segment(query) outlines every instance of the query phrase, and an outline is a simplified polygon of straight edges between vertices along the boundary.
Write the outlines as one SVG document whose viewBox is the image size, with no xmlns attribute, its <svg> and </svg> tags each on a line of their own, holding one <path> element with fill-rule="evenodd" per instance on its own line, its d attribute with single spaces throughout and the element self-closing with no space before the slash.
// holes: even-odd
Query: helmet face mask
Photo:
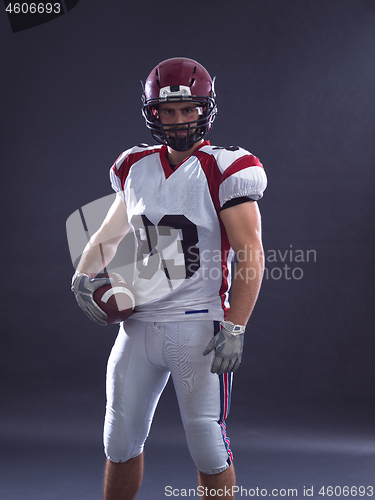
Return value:
<svg viewBox="0 0 375 500">
<path fill-rule="evenodd" d="M 142 112 L 147 126 L 151 131 L 153 138 L 158 142 L 166 145 L 177 151 L 187 151 L 197 142 L 201 140 L 209 131 L 215 118 L 217 111 L 215 100 L 214 81 L 203 67 L 194 60 L 183 58 L 173 58 L 162 62 L 153 69 L 146 81 L 142 98 L 143 107 Z M 184 102 L 193 103 L 202 110 L 197 121 L 172 124 L 162 124 L 159 118 L 158 111 L 159 104 L 170 102 Z M 181 134 L 181 130 L 186 130 L 186 134 Z"/>
</svg>

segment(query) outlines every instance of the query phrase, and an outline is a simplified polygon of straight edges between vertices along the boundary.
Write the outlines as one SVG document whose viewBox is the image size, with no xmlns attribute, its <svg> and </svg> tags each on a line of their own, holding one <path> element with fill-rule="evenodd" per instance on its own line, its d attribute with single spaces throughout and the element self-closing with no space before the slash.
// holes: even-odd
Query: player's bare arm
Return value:
<svg viewBox="0 0 375 500">
<path fill-rule="evenodd" d="M 108 277 L 95 278 L 96 275 L 105 268 L 115 255 L 119 244 L 130 228 L 127 217 L 125 204 L 120 195 L 118 194 L 115 199 L 98 231 L 91 237 L 89 242 L 85 248 L 72 280 L 72 290 L 74 293 L 78 304 L 88 317 L 93 321 L 101 325 L 106 325 L 108 318 L 107 313 L 100 308 L 94 299 L 94 294 L 97 289 L 105 285 L 109 285 L 112 280 Z"/>
<path fill-rule="evenodd" d="M 227 320 L 239 325 L 246 325 L 257 300 L 260 288 L 264 270 L 264 256 L 261 238 L 261 219 L 258 204 L 252 200 L 244 203 L 230 207 L 221 211 L 220 215 L 228 236 L 229 241 L 231 246 L 238 256 L 238 262 L 232 286 L 232 296 Z"/>
<path fill-rule="evenodd" d="M 115 255 L 119 244 L 130 229 L 127 217 L 126 207 L 125 203 L 118 193 L 115 199 L 98 231 L 92 236 L 85 248 L 80 261 L 77 267 L 77 273 L 84 273 L 94 277 L 108 265 Z"/>
<path fill-rule="evenodd" d="M 241 362 L 243 347 L 245 326 L 255 305 L 259 292 L 263 275 L 264 265 L 264 259 L 261 238 L 261 220 L 257 202 L 249 201 L 225 209 L 220 212 L 220 216 L 226 230 L 230 245 L 237 254 L 238 262 L 232 286 L 232 294 L 230 308 L 225 322 L 221 322 L 222 330 L 216 334 L 207 346 L 202 355 L 208 355 L 213 349 L 215 352 L 211 366 L 211 372 L 219 374 L 236 370 Z"/>
</svg>

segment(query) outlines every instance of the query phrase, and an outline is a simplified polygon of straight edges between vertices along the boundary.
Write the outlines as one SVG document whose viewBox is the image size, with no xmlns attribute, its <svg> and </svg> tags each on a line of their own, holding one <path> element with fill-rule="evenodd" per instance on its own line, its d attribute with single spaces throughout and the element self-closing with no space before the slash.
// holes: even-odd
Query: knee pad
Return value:
<svg viewBox="0 0 375 500">
<path fill-rule="evenodd" d="M 206 474 L 216 474 L 222 472 L 228 468 L 232 462 L 233 458 L 232 453 L 229 447 L 229 440 L 226 435 L 225 428 L 225 424 L 208 418 L 201 418 L 199 419 L 190 420 L 184 424 L 188 446 L 191 456 L 198 470 Z"/>
<path fill-rule="evenodd" d="M 129 439 L 128 433 L 122 419 L 118 418 L 115 420 L 108 417 L 109 412 L 107 409 L 107 414 L 105 419 L 103 436 L 104 450 L 106 456 L 111 462 L 118 463 L 122 463 L 141 454 L 144 447 L 144 442 L 138 442 L 133 439 Z"/>
</svg>

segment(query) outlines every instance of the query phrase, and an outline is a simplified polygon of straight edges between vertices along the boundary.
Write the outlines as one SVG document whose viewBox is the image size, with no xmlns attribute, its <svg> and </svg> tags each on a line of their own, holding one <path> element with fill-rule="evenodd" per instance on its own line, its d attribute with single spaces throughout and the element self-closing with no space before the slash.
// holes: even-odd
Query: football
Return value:
<svg viewBox="0 0 375 500">
<path fill-rule="evenodd" d="M 93 296 L 95 301 L 98 305 L 108 316 L 107 321 L 108 324 L 113 324 L 120 323 L 128 318 L 133 312 L 135 305 L 135 298 L 132 289 L 120 275 L 116 273 L 111 273 L 108 275 L 104 275 L 104 277 L 112 278 L 113 282 L 109 285 L 105 285 L 99 288 L 95 291 Z"/>
</svg>

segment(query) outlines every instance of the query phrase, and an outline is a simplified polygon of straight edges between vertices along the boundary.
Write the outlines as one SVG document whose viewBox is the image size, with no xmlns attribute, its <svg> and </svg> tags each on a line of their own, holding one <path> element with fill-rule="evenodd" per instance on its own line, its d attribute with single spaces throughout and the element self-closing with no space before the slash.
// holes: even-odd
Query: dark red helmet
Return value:
<svg viewBox="0 0 375 500">
<path fill-rule="evenodd" d="M 147 126 L 151 131 L 152 135 L 157 142 L 168 145 L 178 151 L 185 151 L 191 148 L 194 144 L 205 136 L 210 129 L 217 113 L 217 107 L 215 101 L 214 80 L 203 66 L 194 60 L 186 58 L 172 58 L 159 63 L 150 73 L 144 86 L 144 93 L 142 97 L 143 107 L 142 111 Z M 168 128 L 168 136 L 164 127 L 161 123 L 155 111 L 160 103 L 171 102 L 177 102 L 184 101 L 196 103 L 202 108 L 202 113 L 197 121 L 182 124 L 187 128 L 187 137 L 176 134 L 181 124 L 174 124 L 174 134 L 170 134 L 170 124 Z"/>
</svg>

